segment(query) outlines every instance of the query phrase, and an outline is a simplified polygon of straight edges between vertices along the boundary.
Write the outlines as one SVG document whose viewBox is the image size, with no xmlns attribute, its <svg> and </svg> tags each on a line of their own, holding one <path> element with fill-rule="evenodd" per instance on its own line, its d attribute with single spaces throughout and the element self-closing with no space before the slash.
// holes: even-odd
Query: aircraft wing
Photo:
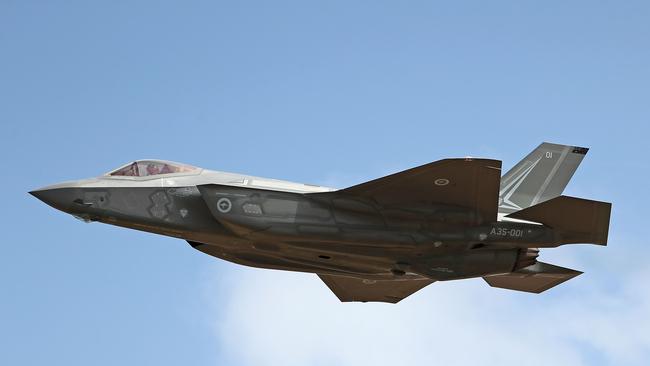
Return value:
<svg viewBox="0 0 650 366">
<path fill-rule="evenodd" d="M 396 303 L 421 289 L 435 281 L 429 279 L 393 280 L 370 280 L 344 276 L 330 275 L 318 275 L 321 279 L 334 293 L 342 302 L 350 302 L 355 301 L 366 302 L 370 301 L 375 302 L 381 302 Z"/>
<path fill-rule="evenodd" d="M 370 181 L 331 193 L 359 196 L 371 199 L 384 206 L 399 206 L 403 207 L 413 204 L 437 205 L 444 204 L 458 206 L 473 209 L 478 213 L 478 223 L 496 221 L 498 205 L 498 196 L 500 181 L 501 161 L 485 159 L 462 158 L 464 159 L 444 159 Z"/>
</svg>

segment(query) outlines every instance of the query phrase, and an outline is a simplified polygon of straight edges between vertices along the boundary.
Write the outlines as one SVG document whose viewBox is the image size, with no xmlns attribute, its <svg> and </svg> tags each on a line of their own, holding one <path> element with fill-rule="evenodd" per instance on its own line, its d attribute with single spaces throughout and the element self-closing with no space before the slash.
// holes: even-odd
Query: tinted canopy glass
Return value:
<svg viewBox="0 0 650 366">
<path fill-rule="evenodd" d="M 198 168 L 182 164 L 162 161 L 137 161 L 109 173 L 110 176 L 125 176 L 142 177 L 165 174 L 182 173 L 186 173 L 198 171 Z"/>
</svg>

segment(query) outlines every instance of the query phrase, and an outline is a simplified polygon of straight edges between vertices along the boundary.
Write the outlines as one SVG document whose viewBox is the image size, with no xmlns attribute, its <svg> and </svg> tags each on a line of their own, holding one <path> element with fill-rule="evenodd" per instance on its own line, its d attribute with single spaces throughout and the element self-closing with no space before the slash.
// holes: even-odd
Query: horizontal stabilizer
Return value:
<svg viewBox="0 0 650 366">
<path fill-rule="evenodd" d="M 508 215 L 507 217 L 541 223 L 556 230 L 561 237 L 560 240 L 562 244 L 575 243 L 587 243 L 601 245 L 607 245 L 608 232 L 611 207 L 611 203 L 583 199 L 565 196 L 560 196 Z"/>
<path fill-rule="evenodd" d="M 392 280 L 375 280 L 363 279 L 352 277 L 332 275 L 321 275 L 318 276 L 342 302 L 350 302 L 354 301 L 367 302 L 379 302 L 396 303 L 435 281 L 426 279 Z"/>
<path fill-rule="evenodd" d="M 492 287 L 495 287 L 525 292 L 540 293 L 575 277 L 583 273 L 582 272 L 541 262 L 535 264 L 521 269 L 515 272 L 508 274 L 483 277 L 486 282 Z"/>
</svg>

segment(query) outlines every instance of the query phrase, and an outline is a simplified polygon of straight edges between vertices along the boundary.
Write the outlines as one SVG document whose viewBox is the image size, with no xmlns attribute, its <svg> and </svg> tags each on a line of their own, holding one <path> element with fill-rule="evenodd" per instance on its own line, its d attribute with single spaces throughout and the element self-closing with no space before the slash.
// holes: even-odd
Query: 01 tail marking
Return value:
<svg viewBox="0 0 650 366">
<path fill-rule="evenodd" d="M 556 175 L 557 171 L 564 161 L 571 147 L 567 146 L 562 149 L 561 157 L 557 161 L 548 175 L 537 193 L 534 197 L 532 201 L 530 206 L 536 205 L 539 201 L 542 194 L 546 189 L 551 181 Z M 552 157 L 553 152 L 548 151 L 545 155 L 547 159 Z"/>
</svg>

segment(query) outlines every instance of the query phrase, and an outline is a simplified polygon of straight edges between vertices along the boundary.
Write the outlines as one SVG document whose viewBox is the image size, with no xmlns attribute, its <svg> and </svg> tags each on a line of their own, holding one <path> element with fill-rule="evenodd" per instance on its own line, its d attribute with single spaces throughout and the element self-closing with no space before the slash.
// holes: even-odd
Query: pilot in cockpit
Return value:
<svg viewBox="0 0 650 366">
<path fill-rule="evenodd" d="M 146 168 L 147 174 L 147 175 L 151 176 L 152 175 L 164 174 L 160 171 L 159 165 L 154 163 L 148 163 Z"/>
<path fill-rule="evenodd" d="M 161 171 L 160 169 L 160 174 L 168 174 L 173 173 L 175 172 L 169 164 L 163 164 Z M 180 171 L 181 171 L 181 169 L 177 169 Z"/>
</svg>

